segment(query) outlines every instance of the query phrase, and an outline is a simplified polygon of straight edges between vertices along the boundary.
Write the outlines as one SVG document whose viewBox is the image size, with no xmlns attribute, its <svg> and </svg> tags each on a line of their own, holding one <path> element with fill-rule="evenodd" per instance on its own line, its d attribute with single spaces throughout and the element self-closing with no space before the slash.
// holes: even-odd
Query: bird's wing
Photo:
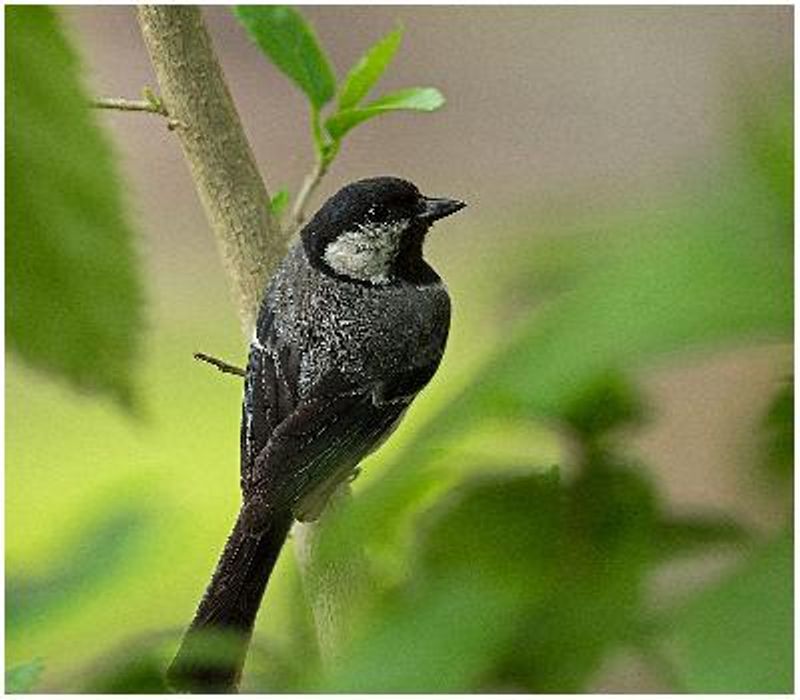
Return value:
<svg viewBox="0 0 800 700">
<path fill-rule="evenodd" d="M 280 510 L 288 506 L 299 519 L 314 519 L 323 504 L 318 503 L 352 472 L 353 468 L 382 441 L 395 425 L 407 406 L 407 402 L 377 406 L 373 402 L 372 391 L 316 399 L 304 404 L 280 425 L 259 458 L 264 480 L 259 486 L 269 510 Z"/>
<path fill-rule="evenodd" d="M 314 500 L 326 500 L 326 494 L 351 472 L 356 465 L 391 433 L 415 395 L 433 376 L 439 363 L 438 359 L 422 367 L 396 372 L 387 371 L 382 380 L 360 386 L 344 379 L 335 368 L 312 388 L 309 399 L 300 400 L 297 393 L 300 371 L 301 353 L 297 348 L 276 336 L 271 312 L 266 308 L 259 320 L 257 334 L 251 348 L 248 363 L 241 432 L 242 454 L 241 474 L 244 499 L 265 514 L 291 509 L 297 517 L 315 516 L 318 508 Z"/>
<path fill-rule="evenodd" d="M 251 344 L 246 374 L 241 426 L 241 473 L 243 489 L 246 493 L 256 478 L 255 471 L 256 458 L 263 451 L 278 425 L 294 411 L 297 405 L 297 391 L 300 360 L 300 352 L 290 344 L 280 342 L 274 331 L 273 316 L 267 309 L 259 319 L 256 336 Z"/>
<path fill-rule="evenodd" d="M 254 492 L 265 512 L 276 512 L 288 508 L 301 520 L 315 519 L 334 488 L 351 473 L 355 466 L 390 434 L 417 393 L 427 382 L 436 369 L 438 361 L 431 366 L 389 376 L 386 380 L 355 388 L 342 380 L 334 371 L 316 386 L 311 400 L 298 403 L 296 409 L 278 425 L 265 447 L 255 460 L 256 481 Z"/>
</svg>

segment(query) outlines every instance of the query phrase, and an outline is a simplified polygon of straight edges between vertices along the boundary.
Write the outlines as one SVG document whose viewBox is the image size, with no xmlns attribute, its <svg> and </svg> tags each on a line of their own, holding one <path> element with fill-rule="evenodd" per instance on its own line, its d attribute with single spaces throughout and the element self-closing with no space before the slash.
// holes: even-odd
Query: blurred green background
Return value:
<svg viewBox="0 0 800 700">
<path fill-rule="evenodd" d="M 355 178 L 388 173 L 409 177 L 428 193 L 463 198 L 470 208 L 429 237 L 428 257 L 446 280 L 454 300 L 453 330 L 443 365 L 394 438 L 364 465 L 352 511 L 333 532 L 364 543 L 379 587 L 357 622 L 346 662 L 322 675 L 291 545 L 285 548 L 259 618 L 243 689 L 393 691 L 791 691 L 792 253 L 792 8 L 560 8 L 304 7 L 341 75 L 365 47 L 402 21 L 406 40 L 384 87 L 432 83 L 448 97 L 446 108 L 432 115 L 393 115 L 355 131 L 323 183 L 318 200 Z M 168 659 L 203 590 L 237 509 L 240 382 L 191 360 L 197 350 L 243 364 L 245 349 L 220 262 L 175 139 L 156 116 L 104 112 L 96 117 L 112 135 L 145 282 L 145 335 L 133 367 L 138 413 L 72 388 L 8 355 L 6 362 L 6 668 L 42 660 L 34 690 L 160 690 L 155 669 Z M 214 44 L 267 182 L 295 190 L 313 162 L 303 99 L 259 54 L 229 11 L 218 6 L 205 11 Z M 143 85 L 155 85 L 132 8 L 61 8 L 92 95 L 136 97 Z"/>
</svg>

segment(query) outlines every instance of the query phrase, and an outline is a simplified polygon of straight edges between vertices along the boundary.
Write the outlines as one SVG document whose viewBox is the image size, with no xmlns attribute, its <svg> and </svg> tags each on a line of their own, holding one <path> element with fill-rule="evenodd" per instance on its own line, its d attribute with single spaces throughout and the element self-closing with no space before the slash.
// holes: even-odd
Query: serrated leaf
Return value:
<svg viewBox="0 0 800 700">
<path fill-rule="evenodd" d="M 273 195 L 269 203 L 269 207 L 273 215 L 277 217 L 281 216 L 289 202 L 289 194 L 287 190 L 282 189 Z"/>
<path fill-rule="evenodd" d="M 356 107 L 381 77 L 392 60 L 401 42 L 403 34 L 403 28 L 399 27 L 384 37 L 367 51 L 349 72 L 343 84 L 338 102 L 339 112 Z"/>
<path fill-rule="evenodd" d="M 336 113 L 326 121 L 326 127 L 333 140 L 339 140 L 354 127 L 363 122 L 388 112 L 404 110 L 431 112 L 439 109 L 445 102 L 443 95 L 435 88 L 428 87 L 424 88 L 409 88 L 390 93 L 360 108 L 350 109 Z"/>
<path fill-rule="evenodd" d="M 11 694 L 29 693 L 34 688 L 45 666 L 40 658 L 33 661 L 9 668 L 5 673 L 5 692 Z"/>
<path fill-rule="evenodd" d="M 80 387 L 107 392 L 128 403 L 132 398 L 131 376 L 141 328 L 141 288 L 134 257 L 131 232 L 122 207 L 122 193 L 107 140 L 90 115 L 88 97 L 80 82 L 78 61 L 52 9 L 42 6 L 19 6 L 6 8 L 6 262 L 7 336 L 10 347 L 31 364 L 54 371 Z"/>
<path fill-rule="evenodd" d="M 240 5 L 233 10 L 236 16 L 265 55 L 306 94 L 314 108 L 319 110 L 333 97 L 335 89 L 335 76 L 312 27 L 296 9 L 283 6 L 262 6 Z"/>
</svg>

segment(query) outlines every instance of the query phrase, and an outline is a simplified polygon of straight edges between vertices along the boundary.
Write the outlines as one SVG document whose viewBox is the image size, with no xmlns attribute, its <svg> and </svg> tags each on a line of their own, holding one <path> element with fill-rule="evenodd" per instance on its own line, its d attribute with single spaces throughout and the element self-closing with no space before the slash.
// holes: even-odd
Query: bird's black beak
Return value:
<svg viewBox="0 0 800 700">
<path fill-rule="evenodd" d="M 463 202 L 458 200 L 443 198 L 434 198 L 422 197 L 420 204 L 420 211 L 417 216 L 418 219 L 431 223 L 448 216 L 460 210 L 467 205 Z"/>
</svg>

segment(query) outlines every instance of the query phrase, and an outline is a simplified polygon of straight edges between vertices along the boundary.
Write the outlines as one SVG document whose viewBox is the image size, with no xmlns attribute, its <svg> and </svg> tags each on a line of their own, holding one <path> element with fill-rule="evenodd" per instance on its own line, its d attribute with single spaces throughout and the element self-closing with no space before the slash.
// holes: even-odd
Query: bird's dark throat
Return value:
<svg viewBox="0 0 800 700">
<path fill-rule="evenodd" d="M 431 266 L 427 264 L 423 258 L 423 247 L 425 236 L 427 232 L 427 227 L 415 226 L 404 235 L 393 269 L 394 276 L 398 279 L 418 285 L 433 284 L 439 282 L 440 278 Z"/>
</svg>

